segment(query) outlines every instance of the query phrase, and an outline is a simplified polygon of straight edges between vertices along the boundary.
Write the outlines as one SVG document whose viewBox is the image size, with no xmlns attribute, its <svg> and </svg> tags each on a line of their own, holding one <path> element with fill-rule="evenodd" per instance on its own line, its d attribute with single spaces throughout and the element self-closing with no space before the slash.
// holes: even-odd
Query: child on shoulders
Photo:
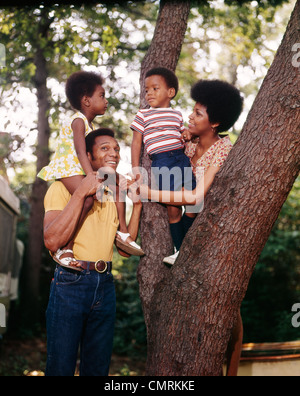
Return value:
<svg viewBox="0 0 300 396">
<path fill-rule="evenodd" d="M 53 158 L 49 165 L 43 168 L 37 176 L 46 181 L 60 180 L 71 195 L 75 192 L 84 177 L 93 171 L 86 152 L 86 143 L 85 139 L 95 128 L 92 122 L 97 116 L 104 115 L 108 107 L 108 102 L 105 97 L 104 80 L 101 75 L 92 72 L 80 71 L 71 75 L 66 84 L 66 94 L 69 101 L 73 108 L 77 111 L 70 120 L 61 130 L 59 143 Z M 118 199 L 119 190 L 117 185 L 117 195 L 116 204 L 118 211 L 120 223 L 120 232 L 127 237 L 122 239 L 117 237 L 116 244 L 121 239 L 122 250 L 129 254 L 133 254 L 142 255 L 143 253 L 139 246 L 134 242 L 128 233 L 125 218 L 125 204 Z M 59 265 L 76 270 L 77 262 L 73 252 L 73 241 L 69 241 L 68 245 L 53 253 L 53 258 Z M 85 202 L 85 206 L 78 224 L 82 223 L 93 206 L 94 201 L 94 197 L 88 197 Z"/>
</svg>

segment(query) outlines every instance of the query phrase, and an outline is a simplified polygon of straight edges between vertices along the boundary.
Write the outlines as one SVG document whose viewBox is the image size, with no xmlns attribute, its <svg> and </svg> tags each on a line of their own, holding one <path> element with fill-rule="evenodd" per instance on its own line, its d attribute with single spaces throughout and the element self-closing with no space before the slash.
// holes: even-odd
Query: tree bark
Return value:
<svg viewBox="0 0 300 396">
<path fill-rule="evenodd" d="M 206 198 L 204 211 L 199 215 L 185 240 L 177 263 L 154 289 L 148 325 L 148 352 L 147 375 L 173 375 L 216 376 L 220 375 L 231 331 L 257 261 L 267 241 L 273 226 L 300 170 L 300 120 L 299 81 L 300 69 L 292 66 L 292 46 L 299 41 L 299 27 L 300 1 L 298 0 L 283 41 L 258 95 L 241 134 L 222 170 L 218 173 L 214 183 Z M 162 266 L 155 255 L 152 265 Z"/>
<path fill-rule="evenodd" d="M 181 52 L 182 46 L 187 28 L 191 5 L 189 0 L 187 1 L 161 0 L 160 5 L 160 9 L 153 38 L 148 51 L 142 63 L 140 80 L 141 90 L 141 108 L 147 108 L 147 103 L 145 99 L 145 91 L 144 82 L 146 73 L 152 68 L 157 67 L 165 67 L 175 72 Z"/>
<path fill-rule="evenodd" d="M 173 253 L 173 244 L 170 232 L 167 211 L 163 205 L 146 203 L 143 207 L 141 226 L 142 247 L 146 255 L 141 261 L 138 270 L 138 278 L 140 286 L 140 294 L 142 302 L 146 324 L 149 325 L 149 316 L 154 287 L 154 285 L 164 278 L 168 273 L 168 269 L 161 264 L 164 257 L 168 256 Z M 175 71 L 181 51 L 182 46 L 187 26 L 190 9 L 190 1 L 179 1 L 161 0 L 160 9 L 154 36 L 151 45 L 145 58 L 142 63 L 141 74 L 141 108 L 147 107 L 145 100 L 144 81 L 146 72 L 154 67 L 165 67 Z M 149 157 L 144 149 L 141 163 L 142 167 L 148 170 L 150 177 L 151 162 Z"/>
</svg>

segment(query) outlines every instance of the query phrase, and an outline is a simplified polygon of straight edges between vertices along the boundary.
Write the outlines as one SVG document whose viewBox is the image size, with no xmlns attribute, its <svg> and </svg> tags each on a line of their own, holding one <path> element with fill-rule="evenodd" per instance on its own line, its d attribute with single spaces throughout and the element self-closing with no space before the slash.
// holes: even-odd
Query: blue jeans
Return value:
<svg viewBox="0 0 300 396">
<path fill-rule="evenodd" d="M 100 274 L 95 271 L 84 271 L 80 273 L 57 266 L 51 286 L 49 304 L 47 310 L 47 346 L 48 350 L 46 376 L 74 376 L 75 372 L 79 346 L 80 346 L 80 376 L 108 376 L 112 352 L 116 307 L 116 301 L 115 288 L 112 274 Z"/>
</svg>

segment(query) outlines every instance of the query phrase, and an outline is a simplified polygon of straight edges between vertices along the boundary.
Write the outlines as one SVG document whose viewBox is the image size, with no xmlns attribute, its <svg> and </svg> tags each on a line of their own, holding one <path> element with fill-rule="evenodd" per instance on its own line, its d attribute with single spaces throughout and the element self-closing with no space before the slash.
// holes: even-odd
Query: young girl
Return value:
<svg viewBox="0 0 300 396">
<path fill-rule="evenodd" d="M 104 81 L 103 76 L 90 72 L 80 71 L 71 75 L 66 84 L 66 94 L 69 101 L 72 106 L 77 112 L 71 119 L 69 124 L 63 127 L 61 132 L 60 139 L 57 149 L 53 158 L 49 165 L 42 169 L 38 176 L 45 181 L 60 180 L 64 185 L 71 195 L 74 193 L 84 177 L 93 171 L 86 153 L 86 144 L 85 140 L 86 136 L 94 130 L 94 126 L 92 122 L 97 116 L 105 114 L 108 106 L 108 102 L 105 97 L 105 91 L 103 87 Z M 117 188 L 117 194 L 116 205 L 118 210 L 120 223 L 120 236 L 117 236 L 116 242 L 117 246 L 127 253 L 137 255 L 143 255 L 143 251 L 132 239 L 128 233 L 125 218 L 125 204 L 119 201 Z M 73 241 L 70 241 L 68 245 L 54 253 L 53 258 L 59 265 L 66 267 L 72 266 L 75 271 L 77 262 L 73 253 Z M 83 221 L 93 206 L 94 197 L 87 197 L 85 204 L 79 223 Z"/>
</svg>

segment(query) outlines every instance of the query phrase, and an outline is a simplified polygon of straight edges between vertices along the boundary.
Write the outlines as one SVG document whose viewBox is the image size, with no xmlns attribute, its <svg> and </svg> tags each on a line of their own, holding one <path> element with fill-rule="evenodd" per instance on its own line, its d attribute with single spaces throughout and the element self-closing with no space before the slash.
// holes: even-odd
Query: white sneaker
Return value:
<svg viewBox="0 0 300 396">
<path fill-rule="evenodd" d="M 173 266 L 175 263 L 178 257 L 180 252 L 179 251 L 174 254 L 174 255 L 167 257 L 163 260 L 163 263 Z"/>
</svg>

